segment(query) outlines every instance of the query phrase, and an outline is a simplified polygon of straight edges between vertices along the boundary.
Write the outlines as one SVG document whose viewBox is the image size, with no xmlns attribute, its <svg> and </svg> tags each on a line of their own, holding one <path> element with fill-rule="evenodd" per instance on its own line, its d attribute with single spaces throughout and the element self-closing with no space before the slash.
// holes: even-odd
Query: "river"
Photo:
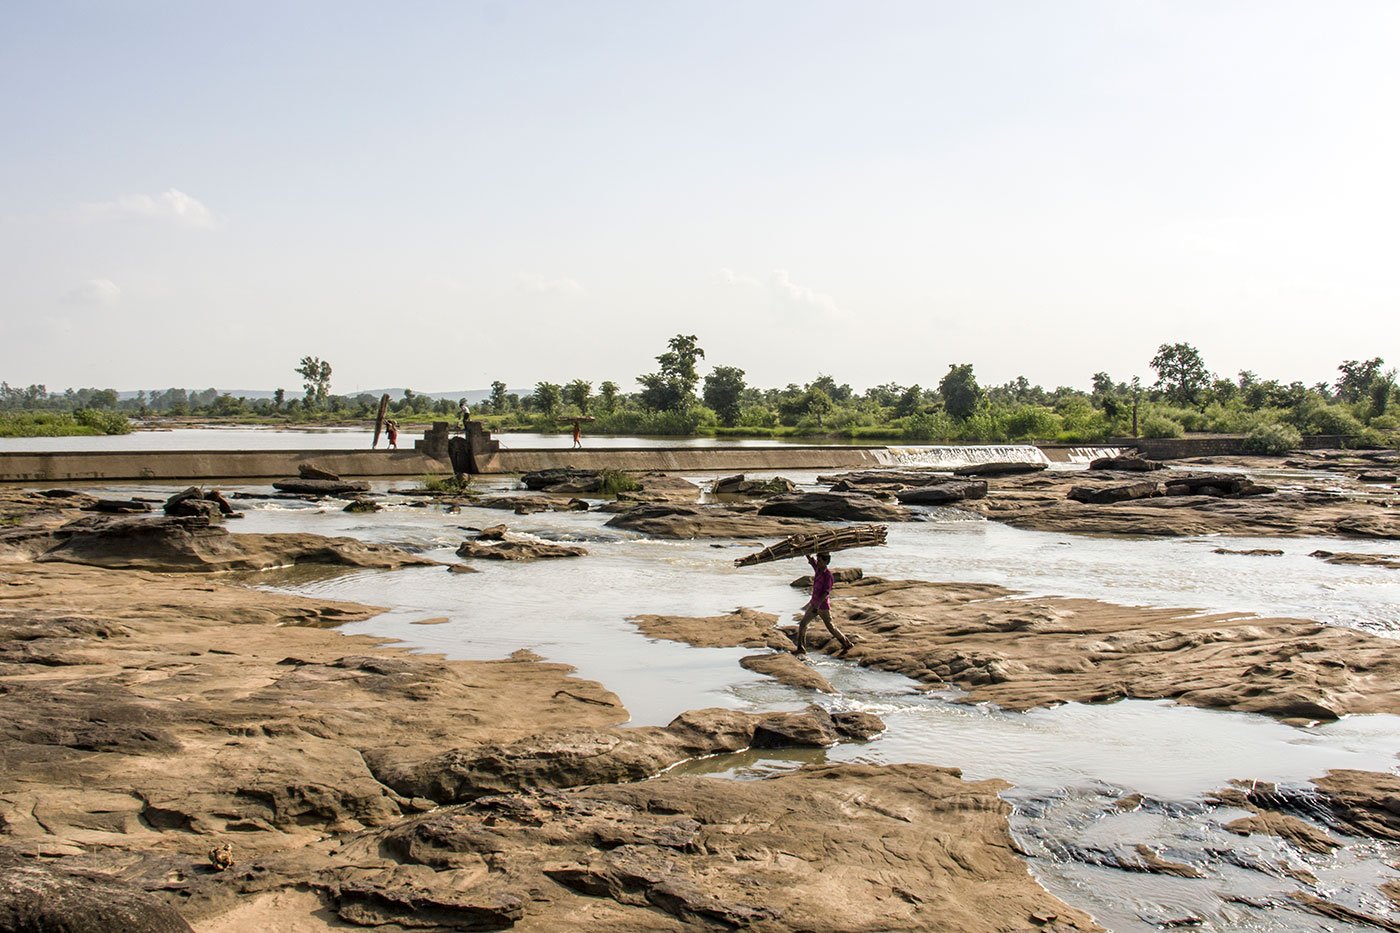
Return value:
<svg viewBox="0 0 1400 933">
<path fill-rule="evenodd" d="M 1207 794 L 1238 778 L 1299 785 L 1336 767 L 1395 772 L 1400 716 L 1357 716 L 1303 730 L 1264 717 L 1139 701 L 1016 712 L 958 702 L 956 693 L 926 693 L 904 678 L 821 656 L 811 661 L 840 691 L 835 697 L 816 696 L 748 672 L 736 663 L 750 649 L 702 649 L 643 637 L 627 618 L 640 613 L 714 615 L 745 606 L 789 616 L 805 599 L 789 582 L 806 569 L 788 562 L 736 570 L 731 562 L 750 542 L 661 542 L 605 527 L 606 513 L 553 512 L 526 516 L 468 507 L 454 512 L 389 495 L 380 514 L 348 515 L 336 504 L 251 499 L 231 529 L 242 532 L 304 531 L 398 544 L 448 562 L 469 528 L 505 522 L 516 532 L 587 544 L 585 559 L 521 564 L 477 562 L 479 573 L 462 575 L 431 568 L 329 575 L 293 571 L 257 577 L 262 585 L 392 608 L 344 631 L 380 635 L 453 658 L 499 658 L 521 647 L 569 664 L 618 693 L 638 724 L 663 724 L 685 709 L 718 706 L 757 710 L 797 708 L 810 702 L 874 712 L 885 718 L 889 730 L 871 742 L 822 752 L 742 754 L 690 763 L 683 769 L 729 779 L 751 779 L 812 760 L 913 761 L 961 768 L 968 779 L 1003 778 L 1013 807 L 1012 830 L 1041 883 L 1116 931 L 1155 930 L 1170 922 L 1210 931 L 1367 930 L 1292 910 L 1264 910 L 1241 903 L 1278 900 L 1302 886 L 1295 875 L 1309 871 L 1331 900 L 1384 917 L 1390 908 L 1377 885 L 1397 876 L 1400 847 L 1381 844 L 1350 846 L 1332 855 L 1302 854 L 1272 837 L 1233 835 L 1222 827 L 1244 813 L 1208 803 Z M 1324 539 L 1201 538 L 1129 541 L 1020 530 L 937 509 L 929 522 L 893 526 L 886 547 L 837 556 L 883 577 L 998 583 L 1024 592 L 1094 598 L 1118 603 L 1311 618 L 1390 636 L 1400 633 L 1400 574 L 1382 568 L 1328 565 L 1307 555 L 1338 543 Z M 1093 864 L 1096 854 L 1129 852 L 1137 845 L 1204 870 L 1203 879 L 1138 873 Z M 1242 550 L 1262 546 L 1284 549 L 1284 557 L 1264 559 L 1215 554 L 1216 547 Z M 508 478 L 477 478 L 483 491 L 505 491 L 515 484 Z M 126 485 L 115 492 L 162 496 L 169 488 Z M 1400 555 L 1400 542 L 1367 542 L 1366 550 Z M 1145 796 L 1142 807 L 1124 810 L 1116 801 L 1133 792 Z M 800 483 L 815 484 L 815 474 L 788 474 Z M 266 487 L 225 487 L 225 491 L 266 492 Z"/>
</svg>

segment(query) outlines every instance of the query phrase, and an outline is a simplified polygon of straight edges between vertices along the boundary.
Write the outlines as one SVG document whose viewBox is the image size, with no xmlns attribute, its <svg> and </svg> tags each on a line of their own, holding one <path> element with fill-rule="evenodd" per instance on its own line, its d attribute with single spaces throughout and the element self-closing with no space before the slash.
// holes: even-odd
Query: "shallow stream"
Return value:
<svg viewBox="0 0 1400 933">
<path fill-rule="evenodd" d="M 818 656 L 812 662 L 840 691 L 834 698 L 787 687 L 738 667 L 750 649 L 702 649 L 643 637 L 627 618 L 638 614 L 715 615 L 743 605 L 788 617 L 805 599 L 789 582 L 807 569 L 789 562 L 736 570 L 733 558 L 752 549 L 752 542 L 663 542 L 605 528 L 608 514 L 564 512 L 529 515 L 467 507 L 456 513 L 391 495 L 382 513 L 352 516 L 335 505 L 276 500 L 243 500 L 247 516 L 229 527 L 245 532 L 304 531 L 398 544 L 447 562 L 469 529 L 505 522 L 514 531 L 587 544 L 588 558 L 517 565 L 477 561 L 478 574 L 450 574 L 437 567 L 323 577 L 288 571 L 261 580 L 293 591 L 390 607 L 388 612 L 344 630 L 385 636 L 454 658 L 499 658 L 521 647 L 571 665 L 619 694 L 637 724 L 663 724 L 685 709 L 708 706 L 779 710 L 816 702 L 878 713 L 889 730 L 870 743 L 794 754 L 748 753 L 688 763 L 683 770 L 743 780 L 818 760 L 917 762 L 960 768 L 968 779 L 1002 778 L 1014 808 L 1013 830 L 1035 873 L 1049 889 L 1119 932 L 1158 929 L 1168 923 L 1215 931 L 1369 930 L 1293 909 L 1262 909 L 1304 889 L 1373 915 L 1395 918 L 1377 884 L 1395 878 L 1400 846 L 1350 846 L 1329 857 L 1303 853 L 1270 836 L 1235 836 L 1222 827 L 1244 813 L 1206 803 L 1207 795 L 1237 778 L 1300 785 L 1334 767 L 1395 772 L 1400 716 L 1359 716 L 1305 730 L 1262 717 L 1139 701 L 1012 713 L 919 690 L 905 678 Z M 1400 636 L 1400 572 L 1380 568 L 1330 565 L 1307 555 L 1319 549 L 1400 554 L 1400 543 L 1287 538 L 1106 539 L 1012 529 L 948 510 L 930 510 L 928 522 L 892 526 L 888 547 L 837 556 L 882 577 L 996 583 L 1024 592 L 1095 598 L 1118 603 L 1309 618 Z M 1138 846 L 1203 873 L 1199 879 L 1144 872 Z M 1283 548 L 1281 558 L 1214 554 L 1219 549 Z M 125 487 L 122 492 L 164 497 L 169 488 Z M 504 478 L 479 484 L 499 492 L 514 485 Z M 1130 794 L 1143 795 L 1137 808 L 1117 803 Z"/>
</svg>

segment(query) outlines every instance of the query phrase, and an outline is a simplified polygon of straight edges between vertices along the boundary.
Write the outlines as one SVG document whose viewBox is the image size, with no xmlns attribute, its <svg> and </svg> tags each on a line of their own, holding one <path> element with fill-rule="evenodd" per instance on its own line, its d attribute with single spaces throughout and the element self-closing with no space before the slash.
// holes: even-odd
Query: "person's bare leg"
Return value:
<svg viewBox="0 0 1400 933">
<path fill-rule="evenodd" d="M 829 609 L 821 609 L 820 615 L 825 625 L 834 638 L 842 645 L 843 650 L 849 650 L 853 645 L 850 639 L 841 632 L 833 623 Z"/>
<path fill-rule="evenodd" d="M 797 646 L 796 650 L 798 654 L 806 654 L 805 639 L 807 627 L 811 620 L 817 615 L 818 611 L 815 607 L 808 606 L 800 620 L 797 633 L 794 640 Z"/>
</svg>

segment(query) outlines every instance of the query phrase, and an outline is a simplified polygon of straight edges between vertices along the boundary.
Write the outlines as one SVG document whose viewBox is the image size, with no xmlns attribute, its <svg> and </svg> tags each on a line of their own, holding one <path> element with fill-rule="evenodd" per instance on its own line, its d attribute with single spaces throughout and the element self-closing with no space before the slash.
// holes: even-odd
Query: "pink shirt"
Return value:
<svg viewBox="0 0 1400 933">
<path fill-rule="evenodd" d="M 812 590 L 812 605 L 823 606 L 828 604 L 830 594 L 834 585 L 834 576 L 829 567 L 822 565 L 812 557 L 808 555 L 808 560 L 814 571 Z"/>
</svg>

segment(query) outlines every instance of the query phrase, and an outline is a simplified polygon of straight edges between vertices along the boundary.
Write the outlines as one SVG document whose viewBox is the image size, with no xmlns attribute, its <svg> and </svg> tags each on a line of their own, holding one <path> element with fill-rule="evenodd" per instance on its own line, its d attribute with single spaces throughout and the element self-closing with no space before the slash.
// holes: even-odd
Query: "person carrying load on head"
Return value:
<svg viewBox="0 0 1400 933">
<path fill-rule="evenodd" d="M 807 559 L 813 570 L 813 577 L 811 597 L 804 607 L 804 613 L 800 621 L 795 639 L 797 647 L 795 652 L 800 655 L 806 654 L 805 637 L 807 626 L 815 616 L 820 616 L 828 630 L 840 642 L 843 652 L 853 647 L 853 642 L 834 625 L 830 612 L 830 595 L 834 585 L 834 576 L 829 567 L 831 556 L 826 552 L 820 552 L 814 557 L 807 554 Z"/>
</svg>

